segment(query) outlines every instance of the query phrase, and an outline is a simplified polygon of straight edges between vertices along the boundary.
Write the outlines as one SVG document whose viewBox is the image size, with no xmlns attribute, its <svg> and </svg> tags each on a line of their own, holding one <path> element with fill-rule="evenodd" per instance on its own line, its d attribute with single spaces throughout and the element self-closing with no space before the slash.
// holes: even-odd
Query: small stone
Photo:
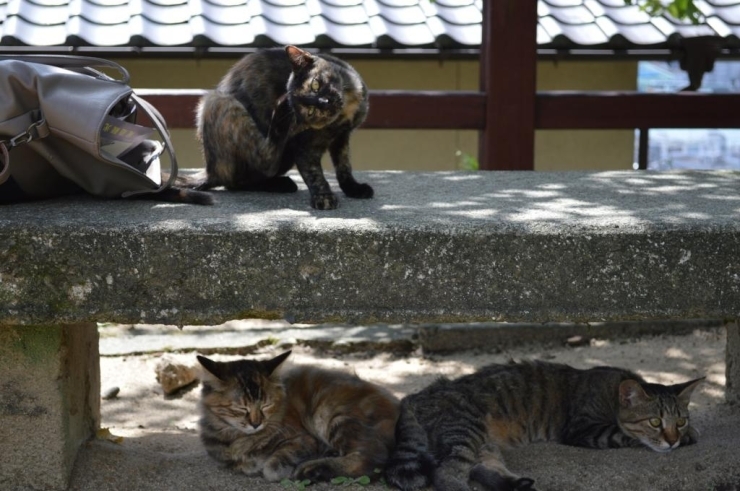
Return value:
<svg viewBox="0 0 740 491">
<path fill-rule="evenodd" d="M 180 389 L 193 383 L 198 379 L 198 371 L 194 366 L 190 366 L 174 362 L 170 359 L 165 357 L 160 360 L 155 369 L 157 380 L 161 385 L 165 395 L 171 395 Z"/>
<path fill-rule="evenodd" d="M 590 339 L 580 335 L 576 335 L 571 337 L 566 340 L 566 344 L 571 347 L 585 346 L 590 344 Z"/>
<path fill-rule="evenodd" d="M 108 400 L 116 398 L 120 391 L 120 387 L 110 387 L 103 392 L 101 396 L 103 400 Z"/>
</svg>

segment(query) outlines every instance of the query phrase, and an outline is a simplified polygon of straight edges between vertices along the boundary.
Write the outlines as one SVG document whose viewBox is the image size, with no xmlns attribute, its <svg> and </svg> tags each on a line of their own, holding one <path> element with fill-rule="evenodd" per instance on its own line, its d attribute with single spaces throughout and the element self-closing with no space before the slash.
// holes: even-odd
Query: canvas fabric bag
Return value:
<svg viewBox="0 0 740 491">
<path fill-rule="evenodd" d="M 170 187 L 177 175 L 177 162 L 165 121 L 152 105 L 135 95 L 129 85 L 129 73 L 117 63 L 97 58 L 66 55 L 0 56 L 0 203 L 53 197 L 83 191 L 101 197 L 110 198 L 127 197 L 145 193 L 156 193 Z M 116 141 L 124 132 L 119 126 L 144 128 L 140 132 L 153 134 L 153 129 L 133 124 L 138 112 L 146 113 L 159 134 L 159 139 L 135 136 L 132 141 Z M 162 183 L 159 156 L 166 149 L 171 167 L 168 179 Z M 95 68 L 107 68 L 118 73 L 121 78 L 115 78 Z M 119 155 L 118 150 L 127 146 L 126 152 Z"/>
</svg>

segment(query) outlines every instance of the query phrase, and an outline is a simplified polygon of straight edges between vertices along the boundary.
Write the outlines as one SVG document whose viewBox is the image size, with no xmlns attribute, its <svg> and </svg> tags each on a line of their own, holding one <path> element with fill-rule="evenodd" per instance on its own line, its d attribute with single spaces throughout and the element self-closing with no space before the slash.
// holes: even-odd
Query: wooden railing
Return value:
<svg viewBox="0 0 740 491">
<path fill-rule="evenodd" d="M 370 91 L 370 113 L 364 127 L 379 129 L 480 129 L 479 163 L 482 170 L 534 170 L 534 136 L 537 129 L 559 130 L 572 129 L 641 129 L 641 169 L 647 160 L 647 128 L 740 128 L 740 94 L 711 94 L 691 93 L 663 94 L 628 92 L 536 92 L 537 49 L 536 44 L 537 0 L 489 0 L 484 2 L 483 41 L 480 60 L 481 88 L 480 92 L 384 91 Z M 203 90 L 151 90 L 140 92 L 162 112 L 172 128 L 193 127 L 195 106 Z"/>
</svg>

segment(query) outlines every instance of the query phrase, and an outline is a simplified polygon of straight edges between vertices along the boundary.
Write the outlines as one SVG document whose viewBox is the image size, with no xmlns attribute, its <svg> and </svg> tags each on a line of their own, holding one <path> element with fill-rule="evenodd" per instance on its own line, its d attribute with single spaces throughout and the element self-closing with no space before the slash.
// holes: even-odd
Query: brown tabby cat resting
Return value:
<svg viewBox="0 0 740 491">
<path fill-rule="evenodd" d="M 277 369 L 289 355 L 289 351 L 267 361 L 243 360 L 228 362 L 216 362 L 198 355 L 198 360 L 205 369 L 202 392 L 200 430 L 201 439 L 210 456 L 248 475 L 262 475 L 270 481 L 279 481 L 285 478 L 324 480 L 337 476 L 357 477 L 372 476 L 375 469 L 383 467 L 394 444 L 394 430 L 398 415 L 398 401 L 386 390 L 346 373 L 305 366 L 297 366 L 282 373 Z"/>
<path fill-rule="evenodd" d="M 580 370 L 564 365 L 541 362 L 486 366 L 473 374 L 452 381 L 443 378 L 419 392 L 403 398 L 396 433 L 396 447 L 386 469 L 386 481 L 403 490 L 416 490 L 432 484 L 438 491 L 468 491 L 470 479 L 489 491 L 534 490 L 532 479 L 518 477 L 506 468 L 500 451 L 501 447 L 539 441 L 547 441 L 592 448 L 605 448 L 645 446 L 660 453 L 697 442 L 698 432 L 689 425 L 688 405 L 691 394 L 703 378 L 671 386 L 647 383 L 637 374 L 620 368 L 606 367 Z"/>
<path fill-rule="evenodd" d="M 197 135 L 201 142 L 206 163 L 205 173 L 178 181 L 182 185 L 202 190 L 223 186 L 231 190 L 278 192 L 297 192 L 297 185 L 285 173 L 295 165 L 309 189 L 312 207 L 320 210 L 335 209 L 338 203 L 325 178 L 321 166 L 321 158 L 328 149 L 334 165 L 339 186 L 346 195 L 353 198 L 373 198 L 373 189 L 369 185 L 359 183 L 353 178 L 349 155 L 350 133 L 363 122 L 368 111 L 367 88 L 358 73 L 346 62 L 327 55 L 313 55 L 294 46 L 259 51 L 245 56 L 230 69 L 216 89 L 203 97 L 197 111 Z"/>
</svg>

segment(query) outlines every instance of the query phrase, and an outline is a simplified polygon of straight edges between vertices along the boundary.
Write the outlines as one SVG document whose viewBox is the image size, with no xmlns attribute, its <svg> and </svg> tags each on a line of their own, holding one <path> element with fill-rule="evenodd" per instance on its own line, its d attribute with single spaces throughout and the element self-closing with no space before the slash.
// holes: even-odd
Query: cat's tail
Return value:
<svg viewBox="0 0 740 491">
<path fill-rule="evenodd" d="M 436 467 L 436 462 L 429 449 L 427 433 L 417 420 L 410 402 L 407 398 L 401 402 L 399 418 L 396 427 L 396 443 L 385 469 L 385 476 L 386 482 L 404 491 L 417 490 L 429 486 Z"/>
<path fill-rule="evenodd" d="M 190 174 L 180 174 L 176 177 L 175 184 L 176 187 L 193 189 L 203 191 L 213 188 L 215 185 L 210 182 L 208 173 L 205 169 L 198 172 Z"/>
<path fill-rule="evenodd" d="M 209 193 L 190 189 L 184 189 L 174 186 L 155 193 L 138 195 L 137 198 L 159 201 L 168 202 L 205 205 L 212 205 L 214 202 L 213 196 Z"/>
</svg>

